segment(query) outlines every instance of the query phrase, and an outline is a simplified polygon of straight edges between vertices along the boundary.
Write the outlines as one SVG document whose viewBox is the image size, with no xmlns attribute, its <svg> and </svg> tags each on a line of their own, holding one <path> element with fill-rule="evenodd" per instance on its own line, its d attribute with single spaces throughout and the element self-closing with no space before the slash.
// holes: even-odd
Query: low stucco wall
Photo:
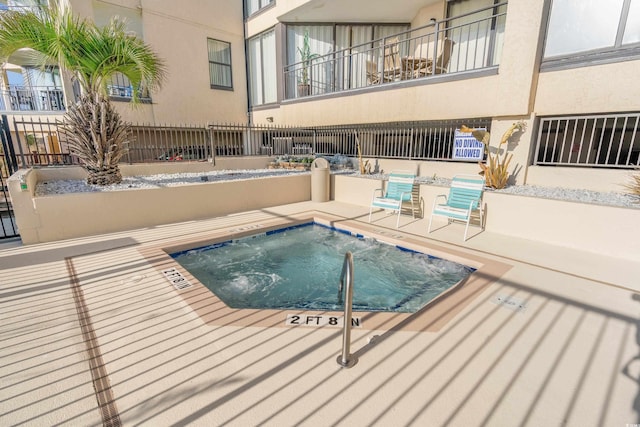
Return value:
<svg viewBox="0 0 640 427">
<path fill-rule="evenodd" d="M 638 171 L 589 168 L 563 167 L 535 166 L 528 166 L 526 174 L 526 184 L 548 187 L 558 187 L 576 189 L 586 189 L 595 191 L 610 192 L 616 192 L 620 193 L 627 192 L 625 185 L 630 184 L 632 179 L 632 175 Z"/>
<path fill-rule="evenodd" d="M 311 178 L 309 174 L 222 182 L 217 182 L 139 190 L 66 194 L 35 197 L 34 190 L 38 181 L 51 179 L 55 176 L 72 176 L 79 171 L 58 169 L 60 170 L 21 170 L 10 178 L 9 183 L 17 224 L 23 243 L 27 244 L 59 240 L 148 227 L 164 224 L 201 219 L 310 200 L 311 196 Z M 20 191 L 20 179 L 25 175 L 28 191 Z"/>
<path fill-rule="evenodd" d="M 640 229 L 637 225 L 640 217 L 640 210 L 636 209 L 587 204 L 522 196 L 486 191 L 483 196 L 486 207 L 485 231 L 561 246 L 637 261 L 640 250 Z M 373 190 L 384 186 L 381 180 L 335 175 L 334 197 L 336 201 L 370 207 Z M 436 195 L 448 193 L 448 187 L 421 184 L 419 190 L 420 204 L 424 212 L 423 217 L 428 220 Z"/>
<path fill-rule="evenodd" d="M 85 173 L 79 168 L 21 170 L 8 179 L 18 226 L 24 244 L 58 240 L 199 219 L 311 200 L 311 175 L 306 175 L 215 183 L 206 183 L 158 189 L 75 194 L 34 197 L 36 182 L 55 179 L 81 179 Z M 513 195 L 487 191 L 484 199 L 487 205 L 486 231 L 618 257 L 635 259 L 640 251 L 640 230 L 636 226 L 640 211 L 636 209 L 593 205 Z M 382 180 L 331 174 L 331 200 L 368 207 L 374 189 L 382 187 Z M 424 217 L 428 219 L 435 196 L 448 193 L 448 188 L 424 184 L 419 186 L 417 197 Z M 158 167 L 171 168 L 176 166 L 148 165 L 146 170 L 155 174 Z M 28 191 L 20 191 L 20 180 L 24 175 Z M 123 167 L 123 174 L 140 173 L 142 169 L 128 171 Z M 195 163 L 190 168 L 213 167 Z M 395 169 L 397 164 L 387 164 Z"/>
<path fill-rule="evenodd" d="M 547 187 L 556 187 L 597 191 L 622 193 L 627 191 L 624 185 L 630 183 L 633 174 L 638 172 L 626 170 L 547 166 L 532 166 L 522 167 L 516 162 L 512 160 L 513 170 L 518 173 L 510 179 L 519 185 L 531 185 Z M 389 173 L 396 170 L 408 170 L 422 177 L 431 177 L 435 176 L 449 179 L 458 174 L 477 174 L 480 170 L 478 163 L 406 160 L 390 159 L 367 159 L 371 165 L 372 169 L 385 173 Z M 357 159 L 350 159 L 354 168 L 358 167 Z"/>
</svg>

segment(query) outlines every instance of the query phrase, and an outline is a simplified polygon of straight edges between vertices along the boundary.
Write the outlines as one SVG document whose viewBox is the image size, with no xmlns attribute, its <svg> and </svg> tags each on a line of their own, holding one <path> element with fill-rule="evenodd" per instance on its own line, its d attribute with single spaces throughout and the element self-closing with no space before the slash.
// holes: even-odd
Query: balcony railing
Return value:
<svg viewBox="0 0 640 427">
<path fill-rule="evenodd" d="M 134 90 L 127 77 L 121 74 L 114 74 L 107 85 L 107 93 L 112 99 L 117 100 L 128 101 L 132 98 Z M 142 102 L 150 102 L 151 100 L 148 90 L 138 90 L 137 95 Z"/>
<path fill-rule="evenodd" d="M 0 110 L 7 111 L 65 111 L 65 103 L 63 89 L 51 86 L 10 86 L 6 89 L 0 90 Z"/>
<path fill-rule="evenodd" d="M 467 72 L 499 66 L 506 16 L 506 2 L 466 14 L 450 18 L 345 49 L 317 57 L 307 62 L 299 62 L 284 67 L 285 99 L 294 99 L 306 96 L 333 93 L 410 80 L 429 78 L 437 75 Z"/>
<path fill-rule="evenodd" d="M 0 13 L 7 11 L 28 12 L 32 12 L 38 15 L 40 15 L 43 8 L 48 6 L 46 0 L 42 1 L 10 1 L 4 0 L 6 1 L 0 1 Z"/>
</svg>

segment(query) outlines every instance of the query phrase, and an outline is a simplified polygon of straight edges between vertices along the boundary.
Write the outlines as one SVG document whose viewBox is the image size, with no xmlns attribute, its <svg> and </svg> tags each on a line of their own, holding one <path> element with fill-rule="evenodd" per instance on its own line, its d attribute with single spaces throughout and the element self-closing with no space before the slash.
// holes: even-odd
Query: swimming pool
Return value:
<svg viewBox="0 0 640 427">
<path fill-rule="evenodd" d="M 201 282 L 228 306 L 234 308 L 326 310 L 331 311 L 343 310 L 338 298 L 339 279 L 344 255 L 348 250 L 353 253 L 355 265 L 353 311 L 377 311 L 414 313 L 443 292 L 470 275 L 474 268 L 401 247 L 387 244 L 378 240 L 311 222 L 304 224 L 275 230 L 236 240 L 227 241 L 171 254 L 172 258 Z"/>
</svg>

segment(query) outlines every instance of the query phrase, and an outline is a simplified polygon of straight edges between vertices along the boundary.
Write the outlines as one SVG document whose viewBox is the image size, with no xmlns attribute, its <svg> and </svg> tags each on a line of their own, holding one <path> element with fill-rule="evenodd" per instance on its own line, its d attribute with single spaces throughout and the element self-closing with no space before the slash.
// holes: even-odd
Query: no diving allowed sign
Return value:
<svg viewBox="0 0 640 427">
<path fill-rule="evenodd" d="M 454 142 L 451 159 L 456 160 L 468 160 L 482 161 L 484 156 L 484 144 L 476 139 L 471 132 L 463 132 L 458 129 L 456 129 L 454 133 Z M 480 130 L 487 130 L 483 128 Z"/>
</svg>

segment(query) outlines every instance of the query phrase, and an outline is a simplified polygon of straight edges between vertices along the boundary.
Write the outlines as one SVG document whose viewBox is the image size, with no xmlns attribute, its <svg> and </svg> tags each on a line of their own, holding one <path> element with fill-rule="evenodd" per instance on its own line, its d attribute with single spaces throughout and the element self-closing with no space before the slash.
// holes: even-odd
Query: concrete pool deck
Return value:
<svg viewBox="0 0 640 427">
<path fill-rule="evenodd" d="M 510 265 L 510 269 L 488 285 L 436 332 L 418 330 L 352 329 L 352 351 L 360 361 L 351 369 L 340 368 L 335 360 L 341 350 L 341 329 L 328 327 L 263 327 L 249 319 L 247 326 L 208 325 L 179 294 L 150 259 L 142 255 L 146 250 L 248 224 L 294 218 L 306 213 L 334 215 L 367 226 L 368 208 L 336 202 L 305 202 L 203 220 L 29 246 L 0 244 L 0 391 L 0 417 L 2 424 L 131 425 L 440 425 L 622 425 L 640 422 L 640 301 L 638 297 L 640 261 L 611 257 L 470 229 L 471 239 L 462 243 L 463 225 L 455 224 L 426 234 L 427 220 L 402 216 L 400 230 L 395 230 L 395 217 L 375 212 L 373 226 L 442 248 Z M 524 306 L 520 311 L 500 302 L 506 299 Z M 283 324 L 286 314 L 278 312 L 274 321 Z M 219 307 L 210 307 L 214 316 Z"/>
</svg>

